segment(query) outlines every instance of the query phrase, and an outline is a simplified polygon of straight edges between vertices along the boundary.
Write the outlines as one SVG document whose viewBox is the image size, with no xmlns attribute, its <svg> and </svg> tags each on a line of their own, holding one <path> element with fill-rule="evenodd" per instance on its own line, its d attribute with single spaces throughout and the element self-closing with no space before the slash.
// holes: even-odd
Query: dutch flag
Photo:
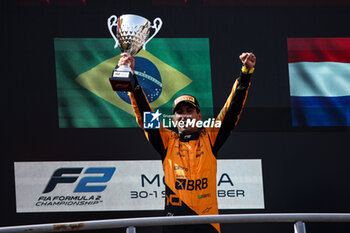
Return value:
<svg viewBox="0 0 350 233">
<path fill-rule="evenodd" d="M 293 126 L 350 126 L 350 38 L 288 38 L 288 61 L 292 116 Z"/>
</svg>

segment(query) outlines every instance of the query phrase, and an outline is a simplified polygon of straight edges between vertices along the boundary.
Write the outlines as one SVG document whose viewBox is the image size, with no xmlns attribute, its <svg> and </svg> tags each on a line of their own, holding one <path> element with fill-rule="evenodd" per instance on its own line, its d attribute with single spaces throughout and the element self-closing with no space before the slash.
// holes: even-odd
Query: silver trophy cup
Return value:
<svg viewBox="0 0 350 233">
<path fill-rule="evenodd" d="M 146 50 L 146 44 L 157 34 L 160 29 L 162 25 L 162 20 L 159 18 L 154 19 L 152 26 L 150 21 L 143 17 L 137 15 L 127 14 L 128 15 L 123 15 L 118 18 L 114 15 L 110 16 L 107 22 L 109 31 L 116 42 L 114 48 L 120 47 L 121 51 L 127 53 L 131 56 L 136 55 L 142 48 Z M 134 83 L 134 80 L 132 76 L 130 65 L 124 65 L 126 66 L 121 66 L 117 69 L 113 71 L 112 76 L 110 80 L 113 90 L 118 91 L 131 91 Z M 152 27 L 155 30 L 152 36 L 149 37 L 150 32 Z M 116 27 L 116 33 L 113 32 L 113 27 Z"/>
</svg>

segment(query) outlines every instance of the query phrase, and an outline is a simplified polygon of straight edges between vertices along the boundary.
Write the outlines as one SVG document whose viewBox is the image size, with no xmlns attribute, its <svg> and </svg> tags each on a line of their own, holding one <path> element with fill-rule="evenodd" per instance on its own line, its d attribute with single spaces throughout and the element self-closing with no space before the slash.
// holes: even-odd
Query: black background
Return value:
<svg viewBox="0 0 350 233">
<path fill-rule="evenodd" d="M 84 5 L 76 1 L 64 1 L 64 5 L 56 1 L 30 1 L 39 4 L 27 4 L 23 1 L 1 1 L 1 46 L 2 50 L 1 101 L 1 190 L 1 209 L 0 226 L 148 216 L 162 216 L 162 211 L 116 212 L 22 213 L 16 213 L 13 163 L 17 161 L 71 161 L 160 159 L 155 151 L 146 140 L 141 130 L 136 128 L 84 129 L 58 129 L 58 117 L 53 37 L 71 37 L 110 38 L 106 23 L 108 16 L 130 13 L 141 15 L 152 20 L 156 17 L 162 18 L 164 25 L 156 37 L 163 38 L 180 38 L 207 37 L 210 41 L 210 47 L 214 109 L 216 113 L 225 101 L 233 83 L 233 77 L 238 75 L 241 65 L 238 56 L 245 51 L 253 51 L 258 59 L 245 110 L 237 127 L 219 153 L 219 159 L 262 159 L 265 203 L 265 210 L 226 210 L 221 213 L 237 213 L 350 212 L 349 166 L 349 127 L 291 127 L 287 48 L 287 37 L 350 37 L 349 21 L 350 5 L 345 1 L 285 1 L 281 4 L 276 1 L 172 1 L 122 1 L 110 1 L 87 0 Z M 293 232 L 292 223 L 264 224 L 222 224 L 222 232 Z M 307 223 L 307 232 L 350 232 L 350 225 L 343 223 Z M 159 227 L 137 228 L 137 232 L 161 232 Z M 97 232 L 125 232 L 121 229 Z"/>
</svg>

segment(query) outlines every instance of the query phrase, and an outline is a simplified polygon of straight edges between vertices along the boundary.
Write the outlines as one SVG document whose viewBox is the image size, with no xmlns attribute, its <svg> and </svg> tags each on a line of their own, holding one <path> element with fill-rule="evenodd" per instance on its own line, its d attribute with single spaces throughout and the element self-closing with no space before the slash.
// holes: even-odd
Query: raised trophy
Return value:
<svg viewBox="0 0 350 233">
<path fill-rule="evenodd" d="M 137 15 L 128 14 L 118 17 L 114 15 L 109 17 L 107 22 L 109 31 L 116 42 L 114 48 L 120 47 L 121 51 L 127 53 L 131 56 L 136 55 L 142 48 L 146 50 L 146 44 L 157 34 L 160 29 L 162 25 L 162 20 L 159 18 L 154 19 L 152 26 L 150 21 L 143 17 Z M 112 76 L 109 80 L 114 91 L 132 91 L 134 84 L 134 80 L 132 76 L 132 71 L 129 64 L 124 66 L 121 66 L 113 71 Z M 152 27 L 155 31 L 152 36 L 149 37 L 150 32 Z M 116 35 L 113 31 L 114 26 L 117 26 Z"/>
</svg>

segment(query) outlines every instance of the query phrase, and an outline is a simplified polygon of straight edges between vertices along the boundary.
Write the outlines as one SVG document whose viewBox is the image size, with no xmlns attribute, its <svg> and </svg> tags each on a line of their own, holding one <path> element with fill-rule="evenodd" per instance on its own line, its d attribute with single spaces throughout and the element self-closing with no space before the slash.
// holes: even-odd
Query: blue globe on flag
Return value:
<svg viewBox="0 0 350 233">
<path fill-rule="evenodd" d="M 135 63 L 134 72 L 138 81 L 142 87 L 149 102 L 150 103 L 151 103 L 158 99 L 161 94 L 162 90 L 162 81 L 160 73 L 157 67 L 149 60 L 145 58 L 141 57 L 134 57 L 135 61 Z M 122 100 L 129 104 L 131 104 L 131 102 L 127 92 L 119 91 L 117 93 Z"/>
</svg>

